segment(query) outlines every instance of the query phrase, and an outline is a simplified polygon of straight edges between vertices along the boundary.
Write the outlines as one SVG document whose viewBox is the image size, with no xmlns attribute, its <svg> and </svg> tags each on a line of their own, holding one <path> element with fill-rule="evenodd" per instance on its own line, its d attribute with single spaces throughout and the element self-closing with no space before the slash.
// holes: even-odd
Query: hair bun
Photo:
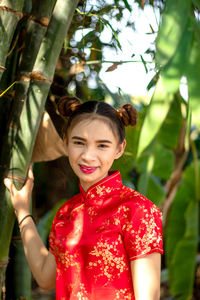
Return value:
<svg viewBox="0 0 200 300">
<path fill-rule="evenodd" d="M 138 114 L 136 109 L 130 104 L 124 104 L 121 109 L 117 110 L 119 116 L 122 122 L 125 126 L 135 126 L 137 122 Z"/>
<path fill-rule="evenodd" d="M 74 97 L 64 96 L 59 101 L 57 105 L 57 108 L 60 115 L 64 117 L 69 117 L 81 104 L 80 100 L 78 98 Z"/>
</svg>

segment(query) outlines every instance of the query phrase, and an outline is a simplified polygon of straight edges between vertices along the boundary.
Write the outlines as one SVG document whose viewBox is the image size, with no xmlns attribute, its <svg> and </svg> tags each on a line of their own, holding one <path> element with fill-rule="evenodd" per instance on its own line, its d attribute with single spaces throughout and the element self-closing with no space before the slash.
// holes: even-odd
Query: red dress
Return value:
<svg viewBox="0 0 200 300">
<path fill-rule="evenodd" d="M 49 239 L 50 245 L 50 250 L 55 256 L 57 267 L 56 290 L 56 300 L 100 300 L 104 299 L 109 300 L 126 299 L 131 300 L 135 299 L 132 283 L 130 268 L 130 261 L 154 252 L 163 253 L 162 246 L 162 232 L 161 212 L 152 202 L 139 193 L 123 185 L 122 184 L 119 171 L 110 172 L 110 175 L 91 187 L 85 193 L 80 185 L 80 193 L 69 200 L 60 208 L 53 222 L 52 228 Z"/>
</svg>

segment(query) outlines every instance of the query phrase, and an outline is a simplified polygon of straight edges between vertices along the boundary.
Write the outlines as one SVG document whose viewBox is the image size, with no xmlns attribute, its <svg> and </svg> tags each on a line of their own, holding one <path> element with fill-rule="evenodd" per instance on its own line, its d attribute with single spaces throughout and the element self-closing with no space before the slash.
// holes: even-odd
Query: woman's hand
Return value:
<svg viewBox="0 0 200 300">
<path fill-rule="evenodd" d="M 13 184 L 11 179 L 7 178 L 4 179 L 4 183 L 6 187 L 7 187 L 11 194 L 11 200 L 17 217 L 19 222 L 25 215 L 29 214 L 30 206 L 31 195 L 34 183 L 34 178 L 33 174 L 32 167 L 29 167 L 28 173 L 28 177 L 25 184 L 22 189 L 18 191 Z"/>
<path fill-rule="evenodd" d="M 21 235 L 24 247 L 25 254 L 29 265 L 34 276 L 40 286 L 44 289 L 49 289 L 55 286 L 56 276 L 56 262 L 53 254 L 50 253 L 45 246 L 40 238 L 35 225 L 31 218 L 25 218 L 23 222 L 20 226 Z M 4 179 L 4 183 L 6 187 L 10 190 L 12 203 L 19 222 L 26 216 L 29 214 L 31 194 L 33 187 L 33 181 L 34 179 L 32 169 L 30 166 L 28 173 L 28 177 L 25 184 L 22 189 L 18 191 L 15 187 L 11 180 L 7 178 Z"/>
</svg>

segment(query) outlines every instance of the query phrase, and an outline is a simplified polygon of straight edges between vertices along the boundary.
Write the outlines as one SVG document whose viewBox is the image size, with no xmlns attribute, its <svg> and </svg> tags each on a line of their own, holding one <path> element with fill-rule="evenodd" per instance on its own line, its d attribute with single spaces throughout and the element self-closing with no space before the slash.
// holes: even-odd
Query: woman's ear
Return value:
<svg viewBox="0 0 200 300">
<path fill-rule="evenodd" d="M 123 142 L 118 145 L 116 154 L 115 159 L 116 159 L 120 158 L 123 154 L 126 146 L 126 140 L 123 141 Z"/>
</svg>

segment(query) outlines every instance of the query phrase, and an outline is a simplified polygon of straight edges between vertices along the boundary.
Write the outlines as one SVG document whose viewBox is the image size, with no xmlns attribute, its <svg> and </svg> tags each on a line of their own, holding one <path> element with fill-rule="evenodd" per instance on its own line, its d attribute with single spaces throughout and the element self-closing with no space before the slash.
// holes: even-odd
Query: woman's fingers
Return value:
<svg viewBox="0 0 200 300">
<path fill-rule="evenodd" d="M 11 180 L 9 178 L 5 178 L 4 181 L 4 185 L 5 185 L 7 189 L 11 190 Z"/>
<path fill-rule="evenodd" d="M 7 178 L 5 178 L 4 181 L 4 183 L 7 189 L 10 191 L 11 195 L 15 195 L 14 194 L 16 190 L 13 184 L 11 179 Z"/>
<path fill-rule="evenodd" d="M 33 169 L 32 171 L 32 167 L 30 164 L 28 172 L 28 178 L 34 180 Z"/>
<path fill-rule="evenodd" d="M 26 183 L 26 187 L 27 185 L 28 190 L 32 190 L 34 181 L 33 170 L 32 172 L 32 168 L 30 165 L 28 172 L 28 177 Z"/>
</svg>

